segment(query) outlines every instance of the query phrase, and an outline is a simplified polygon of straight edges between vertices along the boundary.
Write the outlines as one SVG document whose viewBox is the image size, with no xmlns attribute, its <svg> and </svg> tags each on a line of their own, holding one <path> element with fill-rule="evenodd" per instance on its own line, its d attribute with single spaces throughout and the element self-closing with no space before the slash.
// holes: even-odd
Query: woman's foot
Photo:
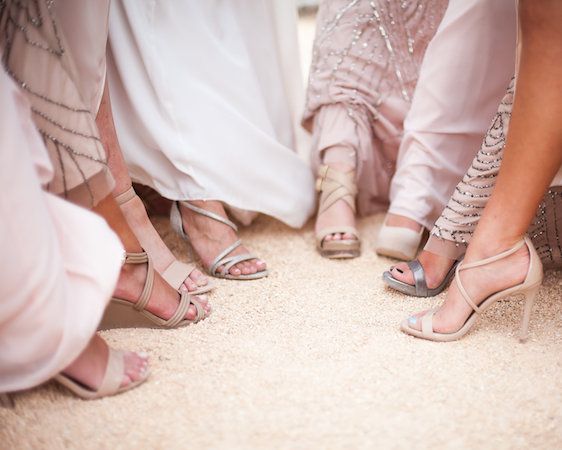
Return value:
<svg viewBox="0 0 562 450">
<path fill-rule="evenodd" d="M 109 351 L 109 347 L 101 337 L 96 334 L 91 340 L 88 345 L 83 351 L 63 372 L 65 375 L 95 391 L 100 387 L 105 375 L 108 362 Z M 148 355 L 144 353 L 136 353 L 128 350 L 124 355 L 124 369 L 123 378 L 120 387 L 125 387 L 144 378 L 146 376 L 148 368 Z"/>
<path fill-rule="evenodd" d="M 121 210 L 127 221 L 141 245 L 150 256 L 152 260 L 156 271 L 161 274 L 177 259 L 168 248 L 152 224 L 146 212 L 143 202 L 137 195 L 120 205 Z M 186 289 L 191 292 L 207 285 L 209 281 L 207 276 L 197 269 L 194 269 L 185 280 L 182 286 Z"/>
<path fill-rule="evenodd" d="M 177 310 L 180 300 L 180 294 L 174 289 L 155 271 L 153 289 L 149 301 L 145 309 L 157 316 L 166 320 L 171 318 Z M 113 296 L 120 298 L 136 303 L 140 297 L 144 287 L 147 275 L 148 264 L 124 264 L 122 268 L 118 283 Z M 211 307 L 205 295 L 198 295 L 196 298 L 202 306 L 207 317 L 211 312 Z M 197 311 L 195 305 L 190 305 L 186 314 L 185 319 L 192 321 L 197 317 Z"/>
<path fill-rule="evenodd" d="M 434 289 L 441 285 L 441 284 L 456 261 L 424 250 L 418 255 L 418 259 L 424 270 L 426 282 L 429 289 Z M 410 268 L 407 263 L 401 262 L 390 268 L 390 272 L 393 278 L 404 283 L 414 286 L 414 277 Z"/>
<path fill-rule="evenodd" d="M 321 213 L 317 215 L 315 226 L 315 233 L 318 234 L 324 229 L 338 226 L 351 227 L 356 228 L 356 223 L 355 214 L 349 205 L 345 200 L 340 199 Z M 324 238 L 325 241 L 338 240 L 358 240 L 356 235 L 349 233 L 335 233 L 329 234 Z M 347 173 L 355 169 L 347 164 L 337 163 L 330 163 L 329 167 L 341 172 Z"/>
<path fill-rule="evenodd" d="M 478 267 L 463 270 L 460 274 L 462 284 L 471 300 L 478 306 L 487 298 L 496 293 L 519 284 L 524 281 L 528 272 L 530 257 L 528 248 L 524 246 L 513 254 L 494 262 Z M 466 301 L 459 290 L 457 283 L 453 282 L 450 287 L 445 301 L 433 316 L 433 331 L 440 333 L 453 333 L 459 330 L 464 324 L 473 311 L 472 307 Z M 473 253 L 465 257 L 463 264 L 469 264 L 499 254 L 511 245 L 507 245 L 479 250 L 474 249 Z M 427 311 L 423 311 L 412 316 L 408 320 L 408 325 L 417 330 L 421 330 L 421 318 Z"/>
<path fill-rule="evenodd" d="M 210 268 L 217 256 L 239 239 L 235 231 L 229 226 L 191 210 L 179 203 L 180 212 L 184 231 L 188 236 L 192 246 L 206 268 Z M 229 271 L 230 275 L 237 276 L 255 274 L 266 270 L 267 266 L 264 260 L 258 259 L 252 259 L 233 265 Z M 191 205 L 226 218 L 227 215 L 220 201 L 189 201 Z M 230 252 L 228 256 L 235 256 L 249 253 L 243 245 Z M 218 266 L 217 272 L 221 271 L 224 266 Z"/>
</svg>

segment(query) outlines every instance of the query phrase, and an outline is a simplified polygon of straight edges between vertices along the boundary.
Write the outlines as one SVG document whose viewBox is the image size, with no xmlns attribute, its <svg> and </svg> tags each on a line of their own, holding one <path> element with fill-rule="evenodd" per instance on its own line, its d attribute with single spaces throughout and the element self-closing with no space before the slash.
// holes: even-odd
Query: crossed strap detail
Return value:
<svg viewBox="0 0 562 450">
<path fill-rule="evenodd" d="M 460 278 L 460 272 L 466 270 L 483 266 L 487 264 L 495 262 L 505 258 L 517 252 L 523 245 L 527 245 L 526 240 L 522 240 L 511 248 L 497 255 L 478 261 L 471 263 L 466 263 L 462 262 L 458 264 L 455 270 L 455 282 L 463 298 L 476 314 L 480 314 L 483 312 L 481 307 L 480 307 L 472 300 L 464 287 Z M 422 324 L 422 335 L 427 338 L 431 338 L 434 336 L 433 325 L 433 316 L 437 309 L 437 308 L 429 311 L 421 318 Z"/>
<path fill-rule="evenodd" d="M 257 259 L 255 255 L 250 253 L 246 253 L 234 256 L 228 256 L 229 254 L 242 245 L 242 241 L 240 239 L 227 247 L 215 257 L 210 266 L 209 271 L 212 276 L 226 277 L 233 266 L 241 262 Z M 236 232 L 238 232 L 238 227 L 230 220 L 217 214 L 191 204 L 182 200 L 181 204 L 187 208 L 197 213 L 229 226 L 231 228 Z M 188 238 L 184 231 L 182 226 L 181 230 L 183 234 L 182 236 L 187 240 Z M 218 270 L 219 266 L 223 266 L 222 270 Z"/>
<path fill-rule="evenodd" d="M 320 204 L 318 214 L 321 214 L 339 200 L 342 199 L 350 206 L 354 214 L 356 213 L 355 198 L 357 194 L 357 187 L 355 181 L 355 171 L 343 172 L 330 167 L 326 165 L 322 165 L 319 169 L 318 174 L 318 178 L 316 182 L 316 190 L 321 193 L 320 200 Z"/>
<path fill-rule="evenodd" d="M 138 253 L 126 253 L 125 264 L 148 264 L 146 280 L 142 292 L 137 301 L 133 306 L 134 309 L 140 312 L 144 311 L 149 302 L 154 285 L 154 273 L 153 264 L 151 259 L 146 252 Z M 197 316 L 194 322 L 197 322 L 205 317 L 205 312 L 201 304 L 186 291 L 181 291 L 180 301 L 178 306 L 172 317 L 165 321 L 162 326 L 170 328 L 176 327 L 179 323 L 183 321 L 190 305 L 193 304 L 197 311 Z"/>
</svg>

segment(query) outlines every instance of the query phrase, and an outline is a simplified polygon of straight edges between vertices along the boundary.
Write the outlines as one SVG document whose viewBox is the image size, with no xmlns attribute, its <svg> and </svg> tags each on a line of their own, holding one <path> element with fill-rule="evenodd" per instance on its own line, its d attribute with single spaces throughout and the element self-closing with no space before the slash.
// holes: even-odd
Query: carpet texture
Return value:
<svg viewBox="0 0 562 450">
<path fill-rule="evenodd" d="M 153 375 L 145 385 L 119 396 L 90 402 L 79 400 L 52 383 L 16 396 L 15 410 L 0 409 L 0 449 L 49 449 L 68 448 L 91 449 L 213 449 L 490 448 L 562 448 L 562 349 L 561 280 L 558 274 L 547 274 L 532 318 L 530 341 L 521 345 L 516 338 L 521 308 L 520 300 L 502 301 L 487 313 L 474 331 L 459 342 L 442 344 L 419 341 L 398 332 L 398 324 L 408 313 L 435 305 L 443 299 L 408 298 L 385 289 L 380 276 L 392 261 L 376 256 L 372 250 L 381 220 L 379 215 L 359 222 L 364 241 L 363 254 L 358 260 L 336 262 L 322 259 L 314 250 L 312 226 L 296 232 L 270 219 L 262 218 L 241 233 L 247 245 L 268 261 L 272 274 L 265 280 L 244 282 L 220 280 L 217 291 L 211 297 L 215 313 L 205 322 L 179 330 L 113 330 L 102 334 L 115 346 L 150 352 Z M 158 218 L 157 227 L 180 258 L 187 259 L 186 246 L 171 233 L 166 220 Z"/>
</svg>

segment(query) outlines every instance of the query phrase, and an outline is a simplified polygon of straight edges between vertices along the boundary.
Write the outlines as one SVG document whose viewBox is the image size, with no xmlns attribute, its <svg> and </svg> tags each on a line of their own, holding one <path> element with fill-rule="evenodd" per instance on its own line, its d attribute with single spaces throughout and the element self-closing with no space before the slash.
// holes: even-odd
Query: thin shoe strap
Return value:
<svg viewBox="0 0 562 450">
<path fill-rule="evenodd" d="M 138 300 L 134 305 L 134 309 L 140 312 L 144 310 L 148 304 L 150 299 L 153 288 L 154 280 L 154 273 L 153 264 L 151 259 L 147 257 L 148 266 L 147 269 L 147 273 L 145 283 L 141 294 Z"/>
<path fill-rule="evenodd" d="M 525 239 L 520 240 L 515 246 L 499 254 L 482 260 L 471 263 L 466 263 L 468 264 L 463 263 L 459 264 L 459 267 L 462 266 L 459 270 L 463 270 L 477 267 L 485 265 L 499 260 L 509 256 L 513 254 L 519 250 L 522 246 L 526 244 Z"/>
<path fill-rule="evenodd" d="M 221 264 L 224 258 L 230 253 L 237 248 L 242 244 L 242 240 L 238 240 L 223 250 L 214 260 L 209 269 L 209 271 L 213 276 L 216 275 L 216 268 L 223 264 Z"/>
<path fill-rule="evenodd" d="M 426 281 L 425 272 L 423 267 L 417 258 L 414 260 L 407 263 L 407 264 L 413 274 L 416 293 L 419 296 L 426 297 L 428 293 L 428 289 Z"/>
<path fill-rule="evenodd" d="M 433 317 L 437 309 L 433 309 L 429 311 L 421 318 L 422 333 L 423 337 L 427 338 L 428 339 L 433 339 L 434 337 L 433 324 Z"/>
<path fill-rule="evenodd" d="M 101 397 L 116 393 L 119 389 L 123 379 L 124 369 L 123 352 L 109 347 L 108 361 L 103 380 L 96 393 L 98 397 Z"/>
<path fill-rule="evenodd" d="M 115 201 L 120 205 L 122 205 L 133 199 L 136 195 L 136 193 L 132 185 L 127 190 L 118 195 L 114 197 Z"/>
<path fill-rule="evenodd" d="M 458 264 L 455 270 L 455 282 L 464 299 L 467 303 L 476 313 L 480 314 L 482 309 L 473 302 L 463 285 L 460 279 L 460 272 L 467 269 L 479 267 L 502 259 L 511 255 L 518 251 L 522 246 L 526 244 L 526 240 L 522 240 L 513 247 L 499 254 L 476 262 L 465 264 L 462 262 Z"/>
<path fill-rule="evenodd" d="M 183 321 L 191 303 L 192 303 L 191 296 L 188 292 L 182 291 L 180 294 L 180 301 L 178 307 L 170 319 L 167 320 L 163 325 L 170 328 L 175 328 L 179 323 Z"/>
<path fill-rule="evenodd" d="M 195 298 L 191 298 L 191 302 L 195 307 L 197 311 L 197 316 L 195 320 L 194 321 L 195 324 L 206 317 L 206 314 L 204 309 L 200 302 Z"/>
<path fill-rule="evenodd" d="M 148 262 L 149 258 L 147 253 L 143 251 L 144 252 L 134 253 L 126 252 L 125 263 L 128 264 L 143 264 Z"/>
<path fill-rule="evenodd" d="M 180 203 L 187 208 L 199 214 L 210 218 L 231 227 L 234 231 L 238 232 L 238 227 L 231 221 L 227 218 L 221 216 L 217 214 L 198 207 L 193 205 L 186 201 L 182 201 L 178 203 Z"/>
<path fill-rule="evenodd" d="M 228 257 L 222 260 L 220 265 L 225 265 L 221 273 L 223 276 L 227 274 L 232 267 L 240 262 L 252 260 L 258 258 L 254 255 L 249 253 Z"/>
</svg>

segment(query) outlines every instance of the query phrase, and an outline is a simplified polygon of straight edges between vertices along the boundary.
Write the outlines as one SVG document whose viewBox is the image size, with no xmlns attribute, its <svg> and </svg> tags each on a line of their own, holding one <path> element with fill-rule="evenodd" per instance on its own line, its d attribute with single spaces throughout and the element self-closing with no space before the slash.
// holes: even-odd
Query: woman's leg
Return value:
<svg viewBox="0 0 562 450">
<path fill-rule="evenodd" d="M 501 168 L 494 191 L 484 211 L 465 255 L 464 263 L 471 263 L 497 254 L 513 246 L 526 232 L 545 191 L 562 163 L 562 129 L 559 124 L 562 112 L 562 3 L 556 0 L 537 2 L 530 0 L 519 0 L 520 46 L 516 93 L 510 127 Z M 461 277 L 468 294 L 477 304 L 493 293 L 522 282 L 527 273 L 529 261 L 528 251 L 524 247 L 512 255 L 499 261 L 463 272 Z M 449 332 L 458 330 L 472 311 L 454 283 L 448 293 L 445 303 L 434 315 L 433 326 L 436 332 Z M 410 325 L 419 329 L 421 325 L 417 315 L 410 319 Z"/>
<path fill-rule="evenodd" d="M 134 232 L 142 246 L 152 258 L 157 272 L 162 273 L 176 259 L 153 226 L 139 197 L 135 197 L 121 205 L 119 205 L 130 227 Z M 132 183 L 119 144 L 115 129 L 112 113 L 107 80 L 96 120 L 102 141 L 107 153 L 108 165 L 115 180 L 115 187 L 113 193 L 115 197 L 132 187 Z M 208 281 L 207 277 L 195 268 L 184 282 L 185 287 L 190 291 L 196 290 L 200 286 L 206 285 Z"/>
<path fill-rule="evenodd" d="M 482 213 L 493 191 L 499 171 L 508 133 L 510 119 L 513 107 L 514 87 L 514 80 L 512 80 L 499 106 L 496 114 L 483 140 L 480 148 L 466 174 L 456 187 L 446 206 L 434 226 L 429 239 L 424 249 L 417 258 L 424 269 L 427 284 L 430 289 L 440 285 L 455 262 L 463 257 Z M 400 263 L 391 268 L 392 277 L 407 284 L 414 285 L 413 275 L 407 263 Z"/>
<path fill-rule="evenodd" d="M 134 253 L 142 252 L 143 248 L 136 237 L 115 200 L 112 196 L 108 196 L 96 205 L 93 210 L 104 218 L 121 240 L 126 251 Z M 169 285 L 159 274 L 155 272 L 153 292 L 146 309 L 158 316 L 165 319 L 172 317 L 177 308 L 180 298 L 178 292 Z M 127 264 L 122 267 L 120 278 L 115 291 L 114 296 L 134 302 L 140 297 L 147 274 L 147 265 L 133 265 Z M 192 320 L 198 315 L 194 306 L 190 305 L 185 319 Z M 199 296 L 206 313 L 210 314 L 211 308 L 205 296 Z"/>
</svg>

